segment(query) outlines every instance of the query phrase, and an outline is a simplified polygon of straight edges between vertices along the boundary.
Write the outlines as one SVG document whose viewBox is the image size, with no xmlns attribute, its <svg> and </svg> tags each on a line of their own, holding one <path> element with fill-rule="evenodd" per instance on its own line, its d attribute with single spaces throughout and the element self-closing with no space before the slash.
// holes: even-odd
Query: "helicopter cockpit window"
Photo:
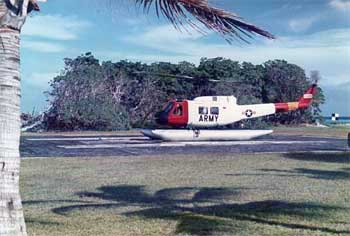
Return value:
<svg viewBox="0 0 350 236">
<path fill-rule="evenodd" d="M 163 112 L 167 113 L 173 108 L 174 104 L 175 103 L 171 102 L 164 108 Z"/>
<path fill-rule="evenodd" d="M 208 108 L 206 107 L 199 107 L 199 114 L 202 115 L 207 115 L 208 113 Z"/>
<path fill-rule="evenodd" d="M 173 114 L 177 116 L 182 116 L 183 112 L 183 106 L 179 104 L 177 104 L 175 109 L 174 110 Z"/>
<path fill-rule="evenodd" d="M 210 109 L 210 113 L 213 115 L 219 115 L 219 107 L 211 107 Z"/>
</svg>

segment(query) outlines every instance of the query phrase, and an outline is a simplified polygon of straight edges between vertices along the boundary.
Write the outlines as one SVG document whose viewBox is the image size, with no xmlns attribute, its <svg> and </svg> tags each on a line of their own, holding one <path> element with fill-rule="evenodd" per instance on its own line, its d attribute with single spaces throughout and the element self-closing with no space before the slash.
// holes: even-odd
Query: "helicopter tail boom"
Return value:
<svg viewBox="0 0 350 236">
<path fill-rule="evenodd" d="M 276 113 L 281 112 L 285 112 L 292 111 L 300 109 L 306 109 L 311 105 L 313 98 L 317 91 L 317 85 L 315 84 L 313 84 L 304 94 L 299 100 L 295 102 L 279 103 L 275 103 L 275 105 Z"/>
</svg>

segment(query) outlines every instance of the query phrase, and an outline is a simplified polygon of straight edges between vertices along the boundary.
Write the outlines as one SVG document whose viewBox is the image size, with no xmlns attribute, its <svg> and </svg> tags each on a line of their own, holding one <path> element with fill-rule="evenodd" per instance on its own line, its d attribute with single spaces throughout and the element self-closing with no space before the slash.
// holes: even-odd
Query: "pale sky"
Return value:
<svg viewBox="0 0 350 236">
<path fill-rule="evenodd" d="M 318 70 L 322 77 L 320 84 L 325 91 L 327 102 L 323 108 L 323 114 L 328 115 L 334 111 L 344 116 L 350 116 L 350 0 L 215 0 L 209 1 L 217 6 L 239 14 L 247 21 L 255 24 L 267 30 L 277 36 L 276 40 L 266 40 L 258 36 L 249 45 L 239 42 L 229 45 L 221 38 L 213 33 L 202 35 L 196 32 L 186 33 L 177 32 L 165 19 L 157 20 L 155 14 L 143 15 L 141 10 L 137 10 L 131 0 L 117 0 L 111 5 L 109 0 L 48 0 L 48 3 L 41 3 L 42 12 L 30 15 L 22 32 L 22 110 L 27 112 L 44 110 L 47 105 L 46 98 L 43 92 L 49 89 L 48 82 L 63 69 L 63 58 L 69 57 L 73 58 L 89 51 L 93 53 L 98 59 L 116 61 L 124 59 L 148 63 L 160 61 L 178 62 L 186 60 L 198 64 L 201 57 L 223 57 L 238 61 L 245 61 L 259 64 L 269 60 L 282 59 L 300 66 L 305 69 L 307 74 L 312 70 Z"/>
</svg>

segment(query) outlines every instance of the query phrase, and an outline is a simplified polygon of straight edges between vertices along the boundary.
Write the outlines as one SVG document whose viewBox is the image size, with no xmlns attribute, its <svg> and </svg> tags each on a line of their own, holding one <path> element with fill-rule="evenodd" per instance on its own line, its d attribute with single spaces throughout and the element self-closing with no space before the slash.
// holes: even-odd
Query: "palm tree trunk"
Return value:
<svg viewBox="0 0 350 236">
<path fill-rule="evenodd" d="M 19 46 L 20 42 L 19 35 L 19 31 L 6 28 L 0 28 L 0 236 L 27 236 L 26 231 L 21 200 L 19 190 L 19 180 L 20 160 L 19 149 L 20 127 L 20 61 Z"/>
<path fill-rule="evenodd" d="M 20 37 L 20 31 L 25 21 L 27 14 L 29 0 L 0 0 L 0 236 L 27 236 L 19 188 L 20 158 L 19 149 L 20 127 Z"/>
</svg>

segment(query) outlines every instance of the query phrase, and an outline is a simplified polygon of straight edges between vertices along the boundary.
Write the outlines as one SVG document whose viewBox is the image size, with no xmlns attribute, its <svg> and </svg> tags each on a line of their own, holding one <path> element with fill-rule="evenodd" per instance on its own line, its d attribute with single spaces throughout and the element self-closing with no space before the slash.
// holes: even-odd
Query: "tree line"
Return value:
<svg viewBox="0 0 350 236">
<path fill-rule="evenodd" d="M 49 130 L 121 130 L 139 127 L 155 127 L 154 116 L 170 99 L 192 99 L 198 96 L 227 95 L 236 95 L 239 104 L 270 103 L 285 101 L 294 101 L 298 99 L 312 82 L 320 77 L 317 71 L 312 72 L 308 78 L 302 68 L 283 60 L 268 61 L 260 65 L 255 65 L 248 62 L 239 62 L 223 58 L 202 58 L 198 66 L 185 61 L 178 63 L 159 62 L 150 64 L 122 60 L 118 62 L 105 61 L 101 62 L 90 53 L 86 53 L 73 59 L 69 58 L 64 59 L 65 66 L 62 72 L 50 82 L 50 90 L 46 92 L 50 106 L 43 116 L 42 129 Z M 259 128 L 270 125 L 287 124 L 295 124 L 311 122 L 321 115 L 320 105 L 326 100 L 320 87 L 318 93 L 310 109 L 303 111 L 295 111 L 242 122 L 232 125 L 236 127 L 243 125 L 250 128 Z"/>
</svg>

